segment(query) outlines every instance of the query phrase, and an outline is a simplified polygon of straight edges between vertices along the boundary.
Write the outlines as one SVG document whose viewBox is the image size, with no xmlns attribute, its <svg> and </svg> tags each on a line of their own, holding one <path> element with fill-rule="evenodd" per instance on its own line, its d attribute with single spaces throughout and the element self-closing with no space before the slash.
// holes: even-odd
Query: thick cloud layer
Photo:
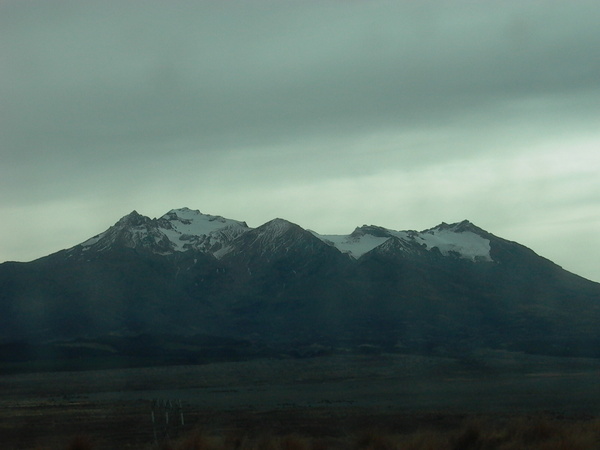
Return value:
<svg viewBox="0 0 600 450">
<path fill-rule="evenodd" d="M 423 228 L 467 218 L 494 233 L 521 242 L 568 269 L 599 281 L 600 203 L 600 30 L 597 25 L 600 7 L 596 1 L 414 2 L 286 2 L 32 1 L 9 0 L 0 3 L 0 215 L 0 260 L 28 260 L 75 244 L 100 231 L 133 209 L 155 217 L 174 207 L 185 206 L 246 221 L 256 226 L 278 215 L 323 233 L 349 233 L 357 224 L 372 223 L 396 229 Z"/>
</svg>

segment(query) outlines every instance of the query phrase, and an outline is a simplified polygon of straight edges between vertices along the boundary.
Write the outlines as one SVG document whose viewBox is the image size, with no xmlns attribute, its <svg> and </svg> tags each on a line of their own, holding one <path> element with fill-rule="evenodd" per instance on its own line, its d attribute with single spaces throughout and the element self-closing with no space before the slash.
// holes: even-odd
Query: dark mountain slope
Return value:
<svg viewBox="0 0 600 450">
<path fill-rule="evenodd" d="M 29 263 L 5 263 L 0 265 L 0 343 L 23 341 L 34 345 L 55 340 L 84 340 L 86 349 L 94 341 L 116 353 L 136 347 L 134 336 L 155 336 L 141 341 L 176 348 L 198 348 L 183 340 L 202 335 L 203 343 L 228 339 L 281 349 L 303 348 L 315 344 L 332 348 L 356 348 L 366 344 L 390 350 L 453 353 L 491 347 L 550 354 L 597 355 L 600 338 L 600 285 L 567 272 L 520 244 L 499 238 L 467 221 L 441 225 L 425 231 L 396 231 L 374 226 L 361 226 L 348 236 L 321 236 L 278 218 L 252 230 L 241 222 L 185 209 L 173 210 L 159 219 L 150 219 L 133 212 L 116 223 L 112 228 L 79 245 Z M 120 346 L 113 339 L 129 340 Z"/>
</svg>

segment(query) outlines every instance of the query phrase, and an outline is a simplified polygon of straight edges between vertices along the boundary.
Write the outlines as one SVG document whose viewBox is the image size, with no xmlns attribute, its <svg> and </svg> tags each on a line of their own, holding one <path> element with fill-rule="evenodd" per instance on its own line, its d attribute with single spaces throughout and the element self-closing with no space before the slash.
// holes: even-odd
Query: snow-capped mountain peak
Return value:
<svg viewBox="0 0 600 450">
<path fill-rule="evenodd" d="M 352 232 L 350 236 L 358 238 L 365 235 L 370 235 L 375 237 L 390 238 L 390 232 L 385 228 L 379 226 L 371 225 L 364 225 L 357 228 Z"/>
<path fill-rule="evenodd" d="M 204 214 L 197 210 L 192 210 L 188 208 L 172 209 L 164 215 L 157 219 L 151 219 L 134 211 L 120 219 L 117 223 L 106 231 L 80 244 L 81 248 L 86 251 L 92 248 L 98 251 L 104 251 L 117 244 L 132 248 L 145 249 L 157 254 L 167 254 L 193 249 L 213 254 L 224 246 L 225 242 L 231 241 L 250 229 L 245 222 Z"/>
<path fill-rule="evenodd" d="M 150 247 L 154 248 L 156 252 L 163 252 L 168 251 L 170 245 L 166 237 L 159 232 L 156 228 L 153 220 L 141 215 L 134 210 L 129 214 L 123 217 L 116 223 L 106 231 L 87 240 L 79 245 L 86 251 L 92 248 L 97 251 L 104 251 L 116 244 L 131 248 L 146 248 Z"/>
<path fill-rule="evenodd" d="M 200 251 L 220 258 L 230 251 L 232 243 L 240 236 L 251 230 L 245 222 L 225 218 L 221 216 L 209 215 L 185 207 L 171 210 L 157 219 L 151 219 L 134 211 L 120 219 L 117 223 L 106 231 L 79 245 L 85 251 L 93 248 L 98 251 L 104 251 L 116 244 L 132 248 L 143 249 L 159 254 L 168 254 L 190 250 Z M 436 248 L 443 255 L 484 262 L 491 262 L 489 234 L 465 220 L 454 224 L 442 223 L 435 227 L 420 232 L 414 231 L 397 231 L 374 225 L 365 225 L 358 227 L 349 235 L 322 235 L 310 230 L 312 235 L 341 252 L 357 259 L 390 240 L 398 240 L 401 245 L 389 245 L 379 250 L 402 251 L 409 253 L 430 251 Z M 298 233 L 305 232 L 303 228 L 284 219 L 276 218 L 255 229 L 253 239 L 270 247 L 282 239 L 290 242 L 300 238 Z"/>
<path fill-rule="evenodd" d="M 490 254 L 490 241 L 479 234 L 481 230 L 470 222 L 466 220 L 458 223 L 450 224 L 443 223 L 435 227 L 419 233 L 415 239 L 426 246 L 428 250 L 438 248 L 441 253 L 446 256 L 453 254 L 465 259 L 470 259 L 476 261 L 493 261 Z"/>
<path fill-rule="evenodd" d="M 475 232 L 479 229 L 468 221 L 464 221 L 459 223 L 451 224 L 442 223 L 436 227 L 421 232 L 411 231 L 397 231 L 371 225 L 357 228 L 349 235 L 320 235 L 313 232 L 315 236 L 332 246 L 356 259 L 387 242 L 390 238 L 402 241 L 403 245 L 389 247 L 403 249 L 408 252 L 413 252 L 416 244 L 429 251 L 436 248 L 445 256 L 453 255 L 465 259 L 476 261 L 492 261 L 490 254 L 490 241 Z"/>
<path fill-rule="evenodd" d="M 138 226 L 146 223 L 150 220 L 146 217 L 141 215 L 134 209 L 132 212 L 125 216 L 120 219 L 117 223 L 117 225 L 124 226 Z"/>
<path fill-rule="evenodd" d="M 197 210 L 192 210 L 188 208 L 173 209 L 157 220 L 161 232 L 166 235 L 172 244 L 174 251 L 183 251 L 193 248 L 213 253 L 223 247 L 224 242 L 232 239 L 249 230 L 247 223 L 217 216 L 204 214 Z"/>
</svg>

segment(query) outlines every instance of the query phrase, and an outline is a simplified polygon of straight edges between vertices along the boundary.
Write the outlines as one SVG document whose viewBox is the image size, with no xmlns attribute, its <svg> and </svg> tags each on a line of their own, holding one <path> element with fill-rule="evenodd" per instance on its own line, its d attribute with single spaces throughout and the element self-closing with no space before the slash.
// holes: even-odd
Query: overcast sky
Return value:
<svg viewBox="0 0 600 450">
<path fill-rule="evenodd" d="M 569 270 L 600 282 L 600 1 L 248 1 L 0 0 L 0 260 L 28 261 L 74 245 L 102 231 L 133 210 L 154 218 L 181 206 L 248 222 L 253 227 L 279 216 L 323 234 L 348 234 L 359 225 L 374 224 L 397 230 L 422 229 L 467 219 L 492 233 L 523 244 Z"/>
</svg>

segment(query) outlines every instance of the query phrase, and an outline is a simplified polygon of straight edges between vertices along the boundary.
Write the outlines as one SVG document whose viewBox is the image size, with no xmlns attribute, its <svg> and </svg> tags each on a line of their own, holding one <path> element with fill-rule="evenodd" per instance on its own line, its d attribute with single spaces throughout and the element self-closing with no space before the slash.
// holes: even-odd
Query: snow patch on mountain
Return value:
<svg viewBox="0 0 600 450">
<path fill-rule="evenodd" d="M 405 245 L 397 247 L 411 253 L 415 252 L 415 244 L 429 251 L 436 248 L 445 256 L 455 255 L 461 258 L 476 261 L 493 261 L 490 255 L 490 241 L 470 230 L 475 228 L 470 222 L 465 221 L 451 225 L 443 224 L 437 227 L 420 232 L 412 231 L 397 231 L 375 226 L 365 226 L 358 228 L 350 235 L 321 235 L 311 232 L 318 238 L 332 246 L 356 259 L 387 242 L 391 239 L 396 239 Z"/>
<path fill-rule="evenodd" d="M 85 247 L 83 248 L 86 249 L 96 244 L 97 243 L 105 236 L 106 232 L 104 232 L 91 238 L 87 240 L 80 244 L 81 247 Z"/>
<path fill-rule="evenodd" d="M 430 250 L 437 247 L 441 253 L 446 256 L 453 254 L 459 255 L 462 258 L 469 259 L 475 261 L 493 261 L 490 254 L 490 241 L 471 231 L 459 231 L 462 223 L 449 226 L 444 224 L 435 228 L 421 232 L 415 237 L 416 241 L 423 244 Z"/>
<path fill-rule="evenodd" d="M 222 248 L 223 241 L 230 240 L 249 230 L 249 227 L 243 222 L 212 215 L 204 214 L 197 210 L 192 210 L 188 208 L 173 209 L 158 219 L 159 229 L 172 243 L 174 247 L 173 251 L 184 251 L 190 248 L 195 248 L 211 252 L 215 251 Z"/>
<path fill-rule="evenodd" d="M 193 249 L 208 253 L 220 258 L 232 250 L 234 241 L 242 235 L 252 230 L 243 222 L 206 214 L 188 208 L 172 209 L 158 219 L 151 219 L 141 215 L 134 211 L 121 219 L 113 226 L 106 231 L 83 242 L 79 247 L 85 252 L 92 248 L 97 251 L 103 251 L 115 244 L 133 248 L 142 248 L 158 254 L 169 254 Z M 309 232 L 320 240 L 355 259 L 359 259 L 365 254 L 391 240 L 402 245 L 388 245 L 381 250 L 412 253 L 430 251 L 436 247 L 443 256 L 453 256 L 474 261 L 493 261 L 490 254 L 490 241 L 484 237 L 487 233 L 467 221 L 448 225 L 443 223 L 433 228 L 420 232 L 414 231 L 396 231 L 372 225 L 364 225 L 355 229 L 350 235 L 321 235 L 313 231 Z M 274 251 L 281 246 L 288 248 L 300 237 L 296 233 L 305 232 L 302 228 L 286 220 L 277 218 L 272 220 L 253 230 L 252 237 L 253 244 L 263 246 L 263 252 Z"/>
<path fill-rule="evenodd" d="M 312 232 L 316 237 L 338 249 L 340 252 L 345 253 L 356 259 L 360 258 L 364 254 L 372 250 L 390 239 L 390 236 L 384 237 L 373 236 L 369 234 L 357 235 L 320 235 L 314 232 Z"/>
<path fill-rule="evenodd" d="M 157 220 L 164 226 L 164 222 L 169 222 L 170 227 L 160 227 L 169 231 L 174 231 L 181 235 L 193 235 L 197 236 L 206 235 L 226 227 L 233 227 L 248 228 L 246 223 L 230 219 L 226 219 L 220 216 L 216 216 L 204 214 L 197 210 L 193 210 L 186 208 L 176 209 L 170 211 Z"/>
<path fill-rule="evenodd" d="M 96 251 L 102 251 L 111 247 L 114 243 L 119 242 L 126 247 L 137 248 L 144 248 L 158 254 L 167 254 L 195 249 L 209 253 L 213 253 L 221 249 L 224 245 L 250 229 L 245 222 L 204 214 L 197 210 L 192 210 L 188 208 L 173 209 L 158 219 L 150 219 L 134 211 L 121 219 L 107 231 L 91 238 L 81 244 L 82 250 L 86 251 L 93 247 Z"/>
</svg>

